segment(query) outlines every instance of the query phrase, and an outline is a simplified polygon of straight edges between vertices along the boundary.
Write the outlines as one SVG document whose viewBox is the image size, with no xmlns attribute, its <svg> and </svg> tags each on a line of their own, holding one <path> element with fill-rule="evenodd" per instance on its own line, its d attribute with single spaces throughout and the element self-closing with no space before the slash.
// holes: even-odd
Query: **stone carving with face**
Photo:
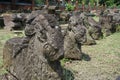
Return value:
<svg viewBox="0 0 120 80">
<path fill-rule="evenodd" d="M 4 22 L 5 26 L 4 27 L 5 29 L 10 31 L 15 30 L 23 30 L 25 26 L 25 24 L 26 18 L 28 14 L 26 13 L 15 13 L 13 14 L 7 14 L 3 15 Z"/>
<path fill-rule="evenodd" d="M 6 70 L 9 71 L 10 75 L 9 79 L 7 80 L 62 80 L 63 77 L 62 72 L 62 68 L 59 61 L 63 56 L 63 51 L 64 53 L 63 46 L 63 37 L 61 31 L 61 29 L 58 24 L 56 20 L 52 15 L 46 14 L 39 14 L 39 15 L 33 18 L 31 18 L 27 20 L 27 24 L 25 29 L 25 33 L 26 37 L 20 38 L 14 38 L 7 41 L 4 48 L 4 65 Z M 6 62 L 10 61 L 9 62 L 9 63 Z M 26 47 L 23 47 L 24 46 Z"/>
<path fill-rule="evenodd" d="M 81 18 L 77 18 L 80 16 L 76 15 L 78 16 L 74 15 L 70 18 L 69 22 L 70 20 L 69 24 L 68 29 L 67 27 L 66 34 L 64 40 L 64 45 L 65 55 L 64 53 L 65 58 L 76 59 L 81 59 L 82 58 L 81 43 L 82 43 L 86 41 L 86 31 L 81 21 Z"/>
</svg>

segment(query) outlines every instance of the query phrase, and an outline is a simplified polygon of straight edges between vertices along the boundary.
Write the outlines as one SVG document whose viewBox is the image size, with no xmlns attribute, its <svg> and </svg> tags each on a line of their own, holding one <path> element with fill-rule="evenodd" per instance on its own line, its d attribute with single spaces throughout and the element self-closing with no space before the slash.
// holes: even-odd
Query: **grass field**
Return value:
<svg viewBox="0 0 120 80">
<path fill-rule="evenodd" d="M 120 33 L 114 33 L 114 34 L 103 39 L 97 41 L 97 45 L 89 46 L 83 46 L 82 49 L 83 53 L 84 53 L 90 56 L 84 57 L 82 61 L 73 61 L 73 62 L 68 64 L 68 62 L 65 66 L 70 69 L 73 73 L 75 78 L 75 80 L 116 80 L 117 77 L 120 76 L 120 40 L 119 42 L 120 38 Z M 90 59 L 87 59 L 88 58 Z"/>
<path fill-rule="evenodd" d="M 82 50 L 85 54 L 89 55 L 82 58 L 84 59 L 80 61 L 71 61 L 64 64 L 65 67 L 70 70 L 74 74 L 75 80 L 115 80 L 119 75 L 120 77 L 120 40 L 119 42 L 120 38 L 120 33 L 116 33 L 112 34 L 112 35 L 105 38 L 97 41 L 97 45 L 89 46 L 82 46 Z M 8 39 L 16 36 L 16 34 L 11 33 L 13 32 L 9 32 L 2 30 L 0 30 L 0 66 L 2 66 L 2 52 L 4 44 Z M 4 69 L 0 68 L 0 74 L 2 74 L 6 71 Z"/>
</svg>

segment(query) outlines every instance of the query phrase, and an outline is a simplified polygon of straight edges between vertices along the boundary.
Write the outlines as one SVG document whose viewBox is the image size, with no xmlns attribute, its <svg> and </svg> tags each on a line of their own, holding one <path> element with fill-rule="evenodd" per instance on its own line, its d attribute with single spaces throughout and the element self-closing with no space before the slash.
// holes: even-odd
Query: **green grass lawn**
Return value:
<svg viewBox="0 0 120 80">
<path fill-rule="evenodd" d="M 91 59 L 90 61 L 86 61 L 84 58 L 82 61 L 73 61 L 72 63 L 68 63 L 68 61 L 65 65 L 65 67 L 72 71 L 74 75 L 76 80 L 116 80 L 117 77 L 120 76 L 120 31 L 119 33 L 115 33 L 110 36 L 107 37 L 103 39 L 96 41 L 97 43 L 97 45 L 87 46 L 86 45 L 82 46 L 82 49 L 83 53 L 88 54 Z"/>
<path fill-rule="evenodd" d="M 86 48 L 85 51 L 89 51 L 94 53 L 98 53 L 111 54 L 115 54 L 119 56 L 120 56 L 120 40 L 119 42 L 120 38 L 120 32 L 116 33 L 112 34 L 112 35 L 100 40 L 96 41 L 97 43 L 97 45 L 91 46 L 86 46 L 88 47 L 84 46 L 82 47 Z M 91 47 L 90 48 L 90 49 L 87 48 Z"/>
</svg>

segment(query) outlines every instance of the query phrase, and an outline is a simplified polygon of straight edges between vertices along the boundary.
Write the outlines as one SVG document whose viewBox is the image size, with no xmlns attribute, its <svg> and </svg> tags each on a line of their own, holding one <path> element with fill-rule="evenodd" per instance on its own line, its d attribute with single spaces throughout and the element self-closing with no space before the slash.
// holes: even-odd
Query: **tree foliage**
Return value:
<svg viewBox="0 0 120 80">
<path fill-rule="evenodd" d="M 104 5 L 109 6 L 119 6 L 120 4 L 120 0 L 78 0 L 79 4 L 83 4 L 88 5 L 90 3 L 91 6 L 98 5 L 96 6 L 101 5 L 106 6 Z M 46 0 L 35 0 L 35 3 L 38 4 L 44 4 Z M 75 3 L 76 0 L 70 0 Z M 67 0 L 62 0 L 65 1 L 69 1 Z"/>
<path fill-rule="evenodd" d="M 96 4 L 97 5 L 101 5 L 106 6 L 104 5 L 109 6 L 119 6 L 120 4 L 120 0 L 78 0 L 80 4 L 81 3 L 85 3 L 83 4 L 88 5 L 90 2 L 91 6 L 92 6 Z"/>
</svg>

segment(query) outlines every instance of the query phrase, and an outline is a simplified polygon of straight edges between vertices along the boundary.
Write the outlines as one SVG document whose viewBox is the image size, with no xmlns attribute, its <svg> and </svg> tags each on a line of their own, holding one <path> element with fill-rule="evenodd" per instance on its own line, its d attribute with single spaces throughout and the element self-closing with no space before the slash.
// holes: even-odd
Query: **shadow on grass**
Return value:
<svg viewBox="0 0 120 80">
<path fill-rule="evenodd" d="M 63 72 L 64 78 L 63 80 L 74 80 L 74 76 L 72 72 L 70 70 L 63 68 Z"/>
<path fill-rule="evenodd" d="M 71 70 L 65 69 L 64 67 L 63 72 L 64 76 L 64 80 L 74 80 L 74 75 Z M 80 60 L 90 61 L 91 59 L 91 57 L 87 54 L 83 53 L 82 59 Z M 64 62 L 71 62 L 71 60 L 69 59 L 64 59 Z M 76 61 L 75 59 L 74 61 Z M 72 61 L 73 61 L 73 60 L 72 59 Z"/>
<path fill-rule="evenodd" d="M 88 54 L 84 53 L 83 54 L 82 60 L 89 61 L 91 60 L 91 58 Z"/>
</svg>

